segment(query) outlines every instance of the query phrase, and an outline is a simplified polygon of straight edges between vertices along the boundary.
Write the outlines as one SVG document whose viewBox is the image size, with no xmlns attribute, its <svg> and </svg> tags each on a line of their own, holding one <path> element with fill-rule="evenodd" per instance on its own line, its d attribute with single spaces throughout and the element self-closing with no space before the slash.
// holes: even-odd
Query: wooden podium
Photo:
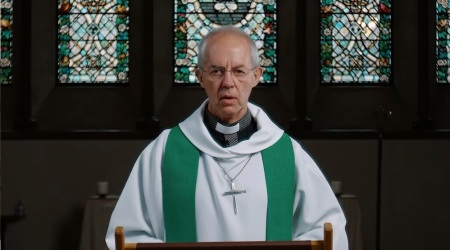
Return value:
<svg viewBox="0 0 450 250">
<path fill-rule="evenodd" d="M 115 228 L 115 236 L 116 250 L 194 250 L 198 249 L 203 250 L 242 250 L 246 249 L 254 250 L 258 249 L 259 250 L 332 250 L 333 240 L 333 232 L 331 223 L 325 223 L 324 228 L 324 240 L 287 241 L 258 241 L 236 242 L 207 242 L 185 243 L 125 243 L 123 227 L 119 226 Z"/>
</svg>

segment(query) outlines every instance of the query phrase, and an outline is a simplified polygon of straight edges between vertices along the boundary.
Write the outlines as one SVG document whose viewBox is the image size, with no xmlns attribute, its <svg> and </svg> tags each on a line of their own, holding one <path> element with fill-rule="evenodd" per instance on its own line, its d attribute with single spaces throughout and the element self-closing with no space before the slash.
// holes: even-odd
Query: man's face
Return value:
<svg viewBox="0 0 450 250">
<path fill-rule="evenodd" d="M 224 122 L 231 123 L 238 121 L 245 113 L 247 109 L 247 104 L 252 88 L 257 85 L 262 73 L 262 69 L 251 64 L 251 54 L 250 47 L 244 38 L 234 34 L 221 33 L 210 38 L 205 49 L 203 68 L 196 71 L 196 74 L 209 99 L 208 106 L 208 110 L 215 116 Z"/>
</svg>

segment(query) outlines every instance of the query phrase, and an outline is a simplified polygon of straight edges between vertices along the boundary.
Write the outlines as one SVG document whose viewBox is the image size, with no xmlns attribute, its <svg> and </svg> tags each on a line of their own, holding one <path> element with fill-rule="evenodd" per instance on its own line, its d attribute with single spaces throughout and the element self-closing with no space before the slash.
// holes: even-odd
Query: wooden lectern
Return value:
<svg viewBox="0 0 450 250">
<path fill-rule="evenodd" d="M 115 232 L 115 236 L 116 250 L 193 250 L 197 249 L 204 250 L 242 250 L 246 249 L 254 250 L 258 249 L 259 250 L 332 250 L 333 240 L 333 232 L 331 223 L 324 223 L 324 239 L 322 240 L 286 241 L 257 241 L 235 242 L 206 242 L 184 243 L 125 243 L 124 230 L 121 226 L 116 227 Z"/>
</svg>

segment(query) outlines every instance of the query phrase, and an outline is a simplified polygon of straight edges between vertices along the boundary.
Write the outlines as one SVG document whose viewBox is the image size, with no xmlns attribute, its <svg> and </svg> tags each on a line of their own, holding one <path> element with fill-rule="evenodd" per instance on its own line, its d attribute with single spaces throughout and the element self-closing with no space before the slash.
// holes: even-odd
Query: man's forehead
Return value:
<svg viewBox="0 0 450 250">
<path fill-rule="evenodd" d="M 245 57 L 241 57 L 233 60 L 225 60 L 221 58 L 215 59 L 205 58 L 204 65 L 206 68 L 225 69 L 230 68 L 234 69 L 239 68 L 247 68 L 251 66 L 251 60 Z"/>
<path fill-rule="evenodd" d="M 221 42 L 213 44 L 210 46 L 206 47 L 204 57 L 205 62 L 208 62 L 215 65 L 222 66 L 230 63 L 235 65 L 233 66 L 249 63 L 251 62 L 251 52 L 250 47 L 246 47 L 243 43 L 227 43 L 221 40 Z"/>
<path fill-rule="evenodd" d="M 228 67 L 220 65 L 214 64 L 212 64 L 208 67 L 216 69 L 223 69 L 223 70 L 227 68 Z M 245 68 L 247 67 L 243 64 L 238 64 L 240 65 L 233 65 L 232 68 L 233 69 Z"/>
</svg>

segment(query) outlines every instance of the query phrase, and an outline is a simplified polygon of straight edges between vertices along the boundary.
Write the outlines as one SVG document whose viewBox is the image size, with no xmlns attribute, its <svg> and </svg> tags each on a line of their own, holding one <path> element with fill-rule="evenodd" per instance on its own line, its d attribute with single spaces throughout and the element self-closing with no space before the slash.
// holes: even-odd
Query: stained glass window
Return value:
<svg viewBox="0 0 450 250">
<path fill-rule="evenodd" d="M 342 83 L 349 84 L 353 83 L 374 84 L 381 84 L 388 83 L 391 78 L 391 0 L 321 0 L 321 79 L 322 83 Z"/>
<path fill-rule="evenodd" d="M 1 22 L 1 31 L 0 40 L 1 44 L 0 61 L 0 84 L 10 84 L 12 80 L 12 65 L 11 61 L 12 57 L 12 29 L 13 17 L 12 12 L 13 14 L 12 0 L 2 0 L 0 4 L 1 8 L 1 12 L 0 16 Z"/>
<path fill-rule="evenodd" d="M 450 11 L 447 0 L 437 0 L 436 3 L 436 53 L 437 57 L 436 68 L 436 78 L 438 83 L 450 83 L 450 27 L 449 25 L 450 19 L 449 15 Z"/>
<path fill-rule="evenodd" d="M 234 25 L 240 28 L 250 35 L 256 43 L 261 60 L 261 66 L 265 69 L 260 81 L 261 83 L 270 84 L 276 83 L 277 44 L 276 13 L 276 0 L 236 0 L 232 1 L 208 0 L 175 0 L 174 33 L 175 31 L 174 44 L 174 55 L 175 59 L 174 74 L 175 83 L 183 84 L 198 83 L 194 73 L 197 63 L 197 47 L 199 42 L 212 28 L 224 25 Z"/>
<path fill-rule="evenodd" d="M 60 83 L 124 83 L 128 82 L 129 44 L 129 0 L 58 0 L 58 78 Z"/>
</svg>

